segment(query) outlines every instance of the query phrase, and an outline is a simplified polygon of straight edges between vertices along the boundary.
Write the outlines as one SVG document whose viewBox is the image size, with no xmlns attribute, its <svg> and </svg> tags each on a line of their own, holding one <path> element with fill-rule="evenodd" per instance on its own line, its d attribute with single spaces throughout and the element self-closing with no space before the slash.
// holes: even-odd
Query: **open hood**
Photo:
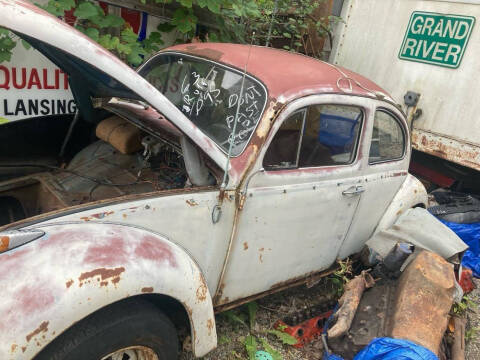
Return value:
<svg viewBox="0 0 480 360">
<path fill-rule="evenodd" d="M 226 162 L 226 157 L 216 144 L 197 127 L 174 105 L 160 92 L 132 69 L 115 56 L 80 32 L 41 9 L 26 1 L 16 0 L 0 0 L 0 26 L 9 29 L 26 40 L 35 48 L 68 74 L 73 93 L 80 103 L 78 104 L 81 109 L 91 107 L 90 98 L 118 97 L 136 99 L 144 101 L 152 106 L 170 121 L 198 146 L 220 167 L 224 169 Z M 155 125 L 150 118 L 149 129 Z M 161 119 L 158 125 L 159 130 L 162 126 Z"/>
</svg>

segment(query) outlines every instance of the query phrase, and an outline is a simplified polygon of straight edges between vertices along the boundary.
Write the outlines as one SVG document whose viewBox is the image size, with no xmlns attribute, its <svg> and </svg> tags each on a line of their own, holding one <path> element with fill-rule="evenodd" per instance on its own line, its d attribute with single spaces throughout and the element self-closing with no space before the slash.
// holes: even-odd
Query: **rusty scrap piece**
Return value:
<svg viewBox="0 0 480 360">
<path fill-rule="evenodd" d="M 373 287 L 375 282 L 371 275 L 365 271 L 361 271 L 363 272 L 346 284 L 344 293 L 339 300 L 339 308 L 335 316 L 337 320 L 334 326 L 328 330 L 328 338 L 336 338 L 345 334 L 350 328 L 363 293 L 365 289 Z"/>
<path fill-rule="evenodd" d="M 442 339 L 447 328 L 449 312 L 453 303 L 453 297 L 455 285 L 453 266 L 437 254 L 423 250 L 409 265 L 399 279 L 396 295 L 396 299 L 393 314 L 387 336 L 399 339 L 408 339 L 429 349 L 438 356 Z"/>
<path fill-rule="evenodd" d="M 454 341 L 452 346 L 451 355 L 451 360 L 465 360 L 465 337 L 466 319 L 464 318 L 454 317 L 454 328 L 455 326 L 454 335 Z"/>
</svg>

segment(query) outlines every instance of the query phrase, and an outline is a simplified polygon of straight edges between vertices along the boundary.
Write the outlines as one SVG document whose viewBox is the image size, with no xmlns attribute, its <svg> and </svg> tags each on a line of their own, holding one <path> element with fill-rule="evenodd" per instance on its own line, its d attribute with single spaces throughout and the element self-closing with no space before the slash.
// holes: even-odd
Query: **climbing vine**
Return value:
<svg viewBox="0 0 480 360">
<path fill-rule="evenodd" d="M 210 25 L 201 38 L 202 41 L 212 41 L 250 43 L 263 45 L 267 43 L 290 50 L 302 52 L 317 57 L 321 57 L 321 49 L 315 47 L 312 37 L 329 37 L 331 25 L 339 19 L 332 17 L 319 16 L 315 10 L 326 0 L 169 0 L 151 0 L 163 9 L 169 4 L 176 5 L 170 22 L 161 24 L 144 39 L 140 40 L 129 24 L 117 15 L 105 13 L 101 6 L 90 0 L 49 0 L 46 4 L 38 6 L 55 16 L 63 17 L 66 11 L 72 11 L 76 18 L 75 27 L 80 31 L 133 66 L 138 66 L 144 59 L 165 46 L 161 36 L 166 33 L 171 33 L 177 42 L 189 42 L 197 36 L 199 19 L 196 13 L 201 9 L 207 14 Z M 12 51 L 17 44 L 17 38 L 8 31 L 0 28 L 0 63 L 11 59 Z M 27 49 L 29 44 L 22 42 Z M 145 4 L 146 0 L 139 0 Z M 258 35 L 252 37 L 253 32 Z"/>
</svg>

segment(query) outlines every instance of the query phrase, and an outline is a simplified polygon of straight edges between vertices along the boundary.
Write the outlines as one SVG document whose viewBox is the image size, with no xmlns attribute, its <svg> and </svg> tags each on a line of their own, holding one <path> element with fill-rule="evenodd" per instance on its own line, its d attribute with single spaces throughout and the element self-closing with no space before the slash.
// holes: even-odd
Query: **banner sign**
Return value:
<svg viewBox="0 0 480 360">
<path fill-rule="evenodd" d="M 452 68 L 458 68 L 460 64 L 466 48 L 473 28 L 475 23 L 475 18 L 471 16 L 450 15 L 426 12 L 413 12 L 399 53 L 399 58 L 406 60 L 431 64 Z"/>
<path fill-rule="evenodd" d="M 18 37 L 14 36 L 17 44 L 12 53 L 11 61 L 0 63 L 0 124 L 32 117 L 65 114 L 72 114 L 77 110 L 68 82 L 68 76 L 60 69 L 35 49 L 31 48 L 27 50 L 22 45 Z M 121 8 L 101 2 L 99 2 L 105 13 L 116 12 L 129 24 L 142 41 L 151 31 L 155 31 L 158 24 L 164 21 L 158 18 L 152 17 L 143 12 Z M 65 12 L 63 20 L 74 27 L 76 20 L 73 14 L 74 10 Z M 47 0 L 37 0 L 43 5 Z"/>
</svg>

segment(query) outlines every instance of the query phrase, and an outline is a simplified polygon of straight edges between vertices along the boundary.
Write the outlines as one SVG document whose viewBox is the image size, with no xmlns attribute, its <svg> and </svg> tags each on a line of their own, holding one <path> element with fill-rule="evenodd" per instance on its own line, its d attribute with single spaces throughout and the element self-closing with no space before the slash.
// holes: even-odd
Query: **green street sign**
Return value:
<svg viewBox="0 0 480 360">
<path fill-rule="evenodd" d="M 426 12 L 413 12 L 399 53 L 399 58 L 406 60 L 431 64 L 452 68 L 458 68 L 463 56 L 475 22 L 475 18 L 470 16 L 450 15 Z"/>
</svg>

